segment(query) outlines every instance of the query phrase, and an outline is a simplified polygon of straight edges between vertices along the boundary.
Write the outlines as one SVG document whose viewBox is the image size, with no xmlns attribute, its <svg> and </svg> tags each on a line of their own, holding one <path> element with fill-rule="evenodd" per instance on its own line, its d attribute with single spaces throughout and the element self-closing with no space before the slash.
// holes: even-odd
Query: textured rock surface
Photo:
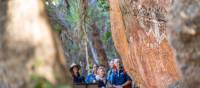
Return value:
<svg viewBox="0 0 200 88">
<path fill-rule="evenodd" d="M 176 54 L 176 60 L 182 74 L 182 80 L 170 86 L 170 88 L 200 88 L 200 43 L 200 0 L 174 0 L 172 8 L 170 12 L 169 21 L 170 30 L 169 31 L 170 35 L 169 39 L 171 43 L 171 44 L 175 50 Z"/>
<path fill-rule="evenodd" d="M 167 27 L 166 29 L 166 24 L 167 20 L 166 15 L 167 15 L 170 2 L 170 0 L 110 0 L 110 7 L 111 26 L 112 34 L 115 46 L 117 50 L 122 58 L 124 65 L 127 70 L 137 81 L 141 87 L 152 88 L 165 88 L 169 84 L 180 78 L 177 72 L 172 50 L 166 38 L 167 37 L 166 33 Z"/>
</svg>

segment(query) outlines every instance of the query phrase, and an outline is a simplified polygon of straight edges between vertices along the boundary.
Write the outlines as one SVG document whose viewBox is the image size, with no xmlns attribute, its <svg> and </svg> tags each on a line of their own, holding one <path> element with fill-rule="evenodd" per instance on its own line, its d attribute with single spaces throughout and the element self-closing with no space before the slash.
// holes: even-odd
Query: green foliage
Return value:
<svg viewBox="0 0 200 88">
<path fill-rule="evenodd" d="M 38 59 L 35 59 L 33 64 L 35 67 L 39 67 L 44 65 L 44 61 L 40 58 L 36 58 Z"/>
<path fill-rule="evenodd" d="M 53 88 L 53 86 L 48 82 L 44 81 L 40 81 L 33 87 L 36 88 Z"/>
<path fill-rule="evenodd" d="M 53 26 L 54 31 L 59 32 L 61 32 L 62 29 L 60 24 L 56 23 L 54 26 L 53 24 L 54 28 Z"/>
<path fill-rule="evenodd" d="M 107 40 L 111 39 L 111 32 L 106 32 L 103 36 L 103 40 L 105 41 L 109 41 Z"/>
<path fill-rule="evenodd" d="M 38 81 L 40 77 L 36 74 L 32 74 L 30 78 L 30 79 L 34 81 Z"/>
<path fill-rule="evenodd" d="M 65 85 L 62 85 L 58 86 L 58 88 L 71 88 L 69 86 Z"/>
<path fill-rule="evenodd" d="M 36 74 L 32 74 L 30 78 L 31 78 L 32 82 L 33 80 L 35 84 L 34 83 L 34 88 L 53 88 L 53 85 L 49 82 L 43 78 Z"/>
<path fill-rule="evenodd" d="M 107 0 L 97 0 L 98 4 L 98 7 L 103 11 L 108 11 L 109 10 L 109 6 L 107 2 Z"/>
<path fill-rule="evenodd" d="M 36 74 L 32 74 L 30 78 L 31 78 L 31 79 L 34 83 L 34 88 L 54 88 L 54 85 L 52 84 L 47 80 L 46 80 L 38 75 Z M 57 85 L 56 88 L 70 88 L 70 86 L 66 85 Z"/>
<path fill-rule="evenodd" d="M 77 26 L 72 24 L 77 24 L 80 20 L 80 0 L 68 0 L 70 6 L 69 9 L 65 15 L 65 19 L 70 22 L 73 26 Z"/>
<path fill-rule="evenodd" d="M 66 26 L 69 26 L 69 28 L 67 28 L 67 30 L 70 35 L 65 34 L 67 38 L 64 41 L 65 47 L 64 47 L 67 57 L 71 59 L 70 61 L 77 61 L 79 62 L 80 60 L 85 58 L 85 53 L 84 38 L 88 35 L 86 34 L 85 34 L 82 29 L 84 28 L 89 35 L 92 31 L 93 30 L 91 25 L 93 25 L 93 23 L 96 23 L 98 30 L 99 28 L 101 40 L 105 49 L 107 56 L 107 57 L 111 58 L 116 56 L 115 48 L 114 47 L 112 41 L 110 29 L 109 9 L 108 1 L 106 0 L 97 0 L 97 2 L 90 4 L 88 4 L 86 15 L 86 17 L 83 22 L 82 18 L 81 20 L 81 15 L 83 15 L 80 10 L 81 8 L 81 0 L 67 0 L 69 5 L 69 6 L 67 9 L 62 2 L 64 0 L 53 0 L 51 1 L 55 4 L 48 4 L 58 8 L 56 11 L 59 10 L 58 12 L 61 12 L 61 15 L 66 23 L 70 23 Z M 55 31 L 60 32 L 61 28 L 59 22 L 53 25 Z M 50 12 L 53 10 L 50 8 L 48 8 L 48 11 Z M 89 58 L 91 59 L 91 54 L 89 54 Z M 87 0 L 89 1 L 88 3 L 93 0 Z M 93 38 L 88 38 L 91 39 Z"/>
<path fill-rule="evenodd" d="M 59 5 L 60 4 L 62 0 L 52 0 L 53 5 Z"/>
</svg>

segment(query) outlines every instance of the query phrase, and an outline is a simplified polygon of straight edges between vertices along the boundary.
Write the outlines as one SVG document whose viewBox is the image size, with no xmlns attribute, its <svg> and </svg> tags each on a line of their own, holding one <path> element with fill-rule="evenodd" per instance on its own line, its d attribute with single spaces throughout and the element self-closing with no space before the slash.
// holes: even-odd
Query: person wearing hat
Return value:
<svg viewBox="0 0 200 88">
<path fill-rule="evenodd" d="M 83 76 L 80 75 L 79 71 L 81 67 L 80 66 L 80 65 L 73 63 L 72 65 L 71 63 L 70 70 L 71 73 L 73 78 L 73 82 L 74 84 L 78 84 L 85 83 L 85 81 L 83 80 L 85 80 Z"/>
</svg>

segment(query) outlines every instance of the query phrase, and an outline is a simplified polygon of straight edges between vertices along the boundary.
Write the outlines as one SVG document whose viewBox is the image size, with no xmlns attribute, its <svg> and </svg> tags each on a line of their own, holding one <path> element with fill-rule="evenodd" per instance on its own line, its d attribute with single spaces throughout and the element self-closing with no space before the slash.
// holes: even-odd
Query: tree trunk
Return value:
<svg viewBox="0 0 200 88">
<path fill-rule="evenodd" d="M 199 55 L 200 49 L 200 4 L 200 0 L 175 0 L 173 3 L 172 8 L 169 19 L 169 24 L 170 28 L 169 33 L 169 39 L 171 43 L 171 44 L 175 50 L 176 54 L 176 60 L 178 67 L 179 67 L 182 74 L 182 80 L 171 85 L 170 88 L 200 88 L 200 53 Z"/>
<path fill-rule="evenodd" d="M 88 41 L 90 49 L 93 59 L 93 63 L 97 64 L 98 62 L 98 57 L 96 51 L 96 50 L 93 45 L 91 41 L 89 39 Z"/>
<path fill-rule="evenodd" d="M 97 27 L 95 23 L 92 25 L 93 30 L 92 28 L 92 41 L 97 53 L 97 57 L 98 55 L 100 65 L 105 65 L 103 66 L 108 67 L 108 63 L 107 60 L 108 60 L 104 49 L 102 43 L 100 39 L 100 35 Z"/>
<path fill-rule="evenodd" d="M 7 0 L 1 0 L 0 5 L 1 9 L 0 16 L 4 21 L 0 20 L 1 30 L 2 31 L 0 43 L 1 44 L 0 55 L 0 88 L 28 88 L 33 87 L 31 77 L 36 76 L 43 78 L 48 81 L 54 85 L 68 83 L 70 82 L 66 78 L 70 77 L 67 75 L 65 67 L 66 67 L 62 49 L 59 42 L 58 38 L 56 34 L 52 32 L 46 16 L 44 5 L 42 0 L 11 0 L 5 1 Z M 2 11 L 6 11 L 3 14 Z M 5 23 L 6 20 L 6 25 Z"/>
<path fill-rule="evenodd" d="M 151 88 L 165 88 L 169 84 L 178 79 L 180 79 L 176 69 L 176 66 L 173 59 L 174 59 L 172 50 L 166 39 L 166 17 L 165 17 L 168 12 L 169 5 L 171 0 L 109 0 L 110 6 L 110 12 L 111 28 L 114 44 L 122 59 L 124 66 L 127 70 L 130 75 L 135 78 L 140 87 Z"/>
<path fill-rule="evenodd" d="M 104 66 L 108 67 L 107 58 L 105 51 L 103 48 L 102 41 L 101 43 L 99 32 L 97 27 L 95 23 L 91 25 L 93 29 L 92 30 L 92 36 L 93 36 L 92 40 L 93 44 L 96 49 L 97 55 L 99 59 L 100 65 L 104 65 Z M 87 35 L 88 37 L 87 31 L 85 27 L 85 25 L 87 14 L 88 4 L 88 0 L 81 0 L 81 8 L 82 6 L 81 11 L 81 24 L 83 24 L 83 27 L 82 25 L 81 30 L 84 30 L 87 41 L 88 39 Z"/>
</svg>

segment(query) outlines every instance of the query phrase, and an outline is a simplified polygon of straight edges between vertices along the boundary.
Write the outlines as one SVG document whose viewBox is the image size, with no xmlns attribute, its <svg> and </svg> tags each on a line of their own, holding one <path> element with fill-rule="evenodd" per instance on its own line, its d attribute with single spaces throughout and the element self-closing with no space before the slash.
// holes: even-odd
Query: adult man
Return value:
<svg viewBox="0 0 200 88">
<path fill-rule="evenodd" d="M 121 66 L 120 61 L 119 59 L 114 59 L 114 67 L 110 75 L 110 82 L 113 87 L 118 88 L 131 88 L 131 83 L 132 81 L 130 77 L 125 71 L 123 67 Z"/>
<path fill-rule="evenodd" d="M 108 69 L 106 81 L 107 79 L 108 83 L 109 85 L 111 82 L 111 75 L 112 77 L 111 73 L 113 72 L 114 64 L 114 59 L 112 59 L 109 63 L 110 68 Z"/>
</svg>

